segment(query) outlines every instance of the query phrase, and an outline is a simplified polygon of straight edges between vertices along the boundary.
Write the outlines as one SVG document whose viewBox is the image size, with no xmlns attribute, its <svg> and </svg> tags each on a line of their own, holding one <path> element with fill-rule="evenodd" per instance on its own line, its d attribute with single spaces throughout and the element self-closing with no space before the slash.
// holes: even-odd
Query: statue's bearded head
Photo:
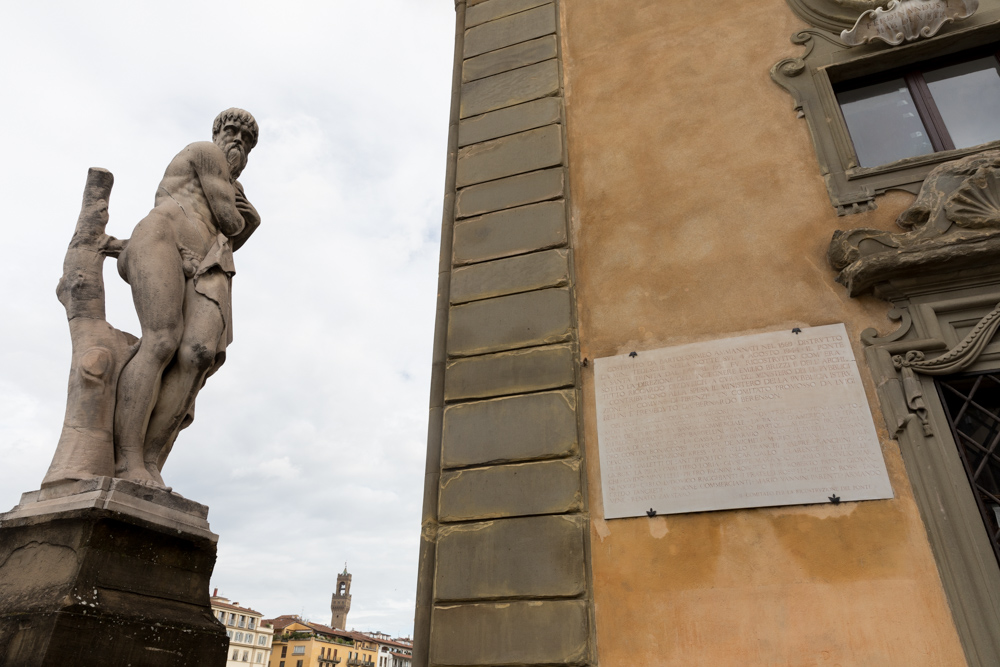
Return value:
<svg viewBox="0 0 1000 667">
<path fill-rule="evenodd" d="M 258 137 L 258 126 L 252 115 L 247 111 L 236 108 L 230 108 L 219 114 L 213 122 L 213 142 L 223 150 L 230 167 L 230 171 L 233 179 L 237 178 L 246 166 L 248 153 L 256 145 Z"/>
</svg>

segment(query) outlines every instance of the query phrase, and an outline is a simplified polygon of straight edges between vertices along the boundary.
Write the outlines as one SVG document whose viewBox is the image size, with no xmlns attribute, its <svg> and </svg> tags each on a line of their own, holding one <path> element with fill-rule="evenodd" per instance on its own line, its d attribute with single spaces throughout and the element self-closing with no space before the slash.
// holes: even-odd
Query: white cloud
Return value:
<svg viewBox="0 0 1000 667">
<path fill-rule="evenodd" d="M 354 576 L 350 626 L 407 635 L 412 628 L 441 202 L 448 116 L 454 13 L 448 0 L 402 0 L 271 3 L 261 1 L 238 4 L 184 1 L 161 5 L 127 2 L 4 3 L 0 8 L 0 84 L 9 103 L 0 108 L 5 160 L 0 161 L 0 223 L 7 250 L 0 277 L 8 287 L 0 338 L 0 508 L 14 506 L 20 493 L 38 487 L 61 429 L 70 346 L 64 311 L 53 295 L 89 166 L 104 166 L 116 174 L 108 232 L 125 238 L 151 205 L 155 187 L 169 159 L 188 142 L 207 139 L 214 114 L 229 106 L 244 106 L 257 116 L 262 134 L 242 181 L 264 224 L 236 257 L 233 342 L 226 364 L 199 395 L 195 424 L 181 435 L 163 474 L 177 492 L 210 506 L 212 529 L 221 535 L 213 586 L 268 615 L 300 612 L 318 621 L 329 621 L 329 596 L 345 560 Z M 109 322 L 138 334 L 128 290 L 110 261 L 105 264 Z"/>
</svg>

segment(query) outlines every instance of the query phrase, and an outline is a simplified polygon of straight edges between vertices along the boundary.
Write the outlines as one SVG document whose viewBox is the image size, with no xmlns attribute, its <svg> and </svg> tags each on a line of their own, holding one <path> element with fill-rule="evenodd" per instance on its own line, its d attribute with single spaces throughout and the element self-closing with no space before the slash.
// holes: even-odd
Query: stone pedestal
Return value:
<svg viewBox="0 0 1000 667">
<path fill-rule="evenodd" d="M 55 665 L 131 665 L 135 667 L 225 666 L 228 643 L 225 628 L 212 617 L 209 599 L 209 582 L 216 558 L 217 536 L 210 531 L 206 518 L 208 508 L 169 492 L 152 489 L 119 479 L 100 477 L 91 480 L 67 483 L 24 494 L 19 505 L 0 517 L 0 664 L 12 667 Z"/>
</svg>

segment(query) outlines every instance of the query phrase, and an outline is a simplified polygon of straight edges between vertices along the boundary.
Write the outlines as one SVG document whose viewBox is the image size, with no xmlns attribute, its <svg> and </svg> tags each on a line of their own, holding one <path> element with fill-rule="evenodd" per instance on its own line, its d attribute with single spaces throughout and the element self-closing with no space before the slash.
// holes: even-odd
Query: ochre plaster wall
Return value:
<svg viewBox="0 0 1000 667">
<path fill-rule="evenodd" d="M 589 359 L 740 334 L 844 322 L 862 361 L 861 330 L 892 331 L 885 303 L 871 297 L 850 299 L 825 261 L 826 249 L 834 229 L 864 226 L 888 229 L 913 196 L 901 192 L 879 198 L 877 211 L 838 219 L 828 199 L 804 121 L 795 117 L 790 96 L 769 79 L 769 69 L 777 60 L 802 53 L 787 38 L 802 26 L 782 0 L 704 2 L 699 0 L 563 0 L 560 6 L 581 355 Z M 801 506 L 603 521 L 591 365 L 582 371 L 598 654 L 601 665 L 785 665 L 804 666 L 963 665 L 964 658 L 898 449 L 885 430 L 869 372 L 860 363 L 896 499 L 839 505 Z"/>
</svg>

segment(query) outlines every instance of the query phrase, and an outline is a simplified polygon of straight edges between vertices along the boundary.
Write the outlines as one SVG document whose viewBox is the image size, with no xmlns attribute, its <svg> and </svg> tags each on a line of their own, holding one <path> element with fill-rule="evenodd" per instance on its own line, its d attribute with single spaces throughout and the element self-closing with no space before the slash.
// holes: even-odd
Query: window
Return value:
<svg viewBox="0 0 1000 667">
<path fill-rule="evenodd" d="M 264 646 L 266 642 L 266 637 L 265 635 L 261 635 L 258 639 L 258 645 Z"/>
<path fill-rule="evenodd" d="M 245 662 L 249 662 L 249 658 L 248 651 L 243 651 L 242 657 L 242 661 Z"/>
<path fill-rule="evenodd" d="M 995 52 L 976 51 L 947 59 L 920 63 L 916 66 L 844 83 L 835 87 L 837 98 L 861 167 L 875 167 L 899 160 L 937 152 L 968 148 L 1000 139 L 1000 63 Z"/>
<path fill-rule="evenodd" d="M 297 660 L 297 662 L 296 667 L 303 667 L 303 660 Z"/>
<path fill-rule="evenodd" d="M 279 667 L 285 667 L 285 662 L 283 661 L 279 661 Z"/>
<path fill-rule="evenodd" d="M 255 620 L 253 617 L 249 617 L 247 626 L 250 630 L 254 629 L 255 624 Z"/>
<path fill-rule="evenodd" d="M 263 661 L 263 653 L 258 652 L 256 656 L 256 662 L 258 663 L 262 663 Z"/>
<path fill-rule="evenodd" d="M 888 48 L 850 47 L 839 40 L 833 26 L 796 32 L 791 42 L 805 48 L 805 53 L 779 61 L 771 69 L 772 79 L 792 95 L 796 112 L 809 124 L 809 135 L 832 203 L 841 215 L 874 209 L 876 196 L 895 188 L 916 194 L 925 177 L 939 164 L 1000 146 L 1000 79 L 996 55 L 1000 41 L 1000 24 L 984 10 L 958 24 L 945 27 L 937 36 Z"/>
<path fill-rule="evenodd" d="M 305 651 L 305 647 L 304 645 L 294 646 L 292 654 L 295 655 L 303 655 Z"/>
<path fill-rule="evenodd" d="M 233 638 L 233 631 L 231 630 L 227 630 L 227 635 L 231 641 Z"/>
<path fill-rule="evenodd" d="M 287 654 L 287 646 L 282 646 L 281 651 L 281 658 L 285 658 Z"/>
<path fill-rule="evenodd" d="M 239 621 L 238 625 L 242 628 L 245 627 L 246 623 L 246 616 L 244 615 L 240 615 L 239 617 Z"/>
<path fill-rule="evenodd" d="M 232 660 L 234 660 L 234 661 L 238 660 L 239 651 L 238 650 L 234 650 L 232 656 Z"/>
<path fill-rule="evenodd" d="M 235 622 L 236 616 L 234 613 L 230 613 L 229 616 L 228 625 L 235 625 Z"/>
<path fill-rule="evenodd" d="M 224 611 L 220 611 L 216 614 L 220 622 L 225 623 L 225 613 Z"/>
</svg>

